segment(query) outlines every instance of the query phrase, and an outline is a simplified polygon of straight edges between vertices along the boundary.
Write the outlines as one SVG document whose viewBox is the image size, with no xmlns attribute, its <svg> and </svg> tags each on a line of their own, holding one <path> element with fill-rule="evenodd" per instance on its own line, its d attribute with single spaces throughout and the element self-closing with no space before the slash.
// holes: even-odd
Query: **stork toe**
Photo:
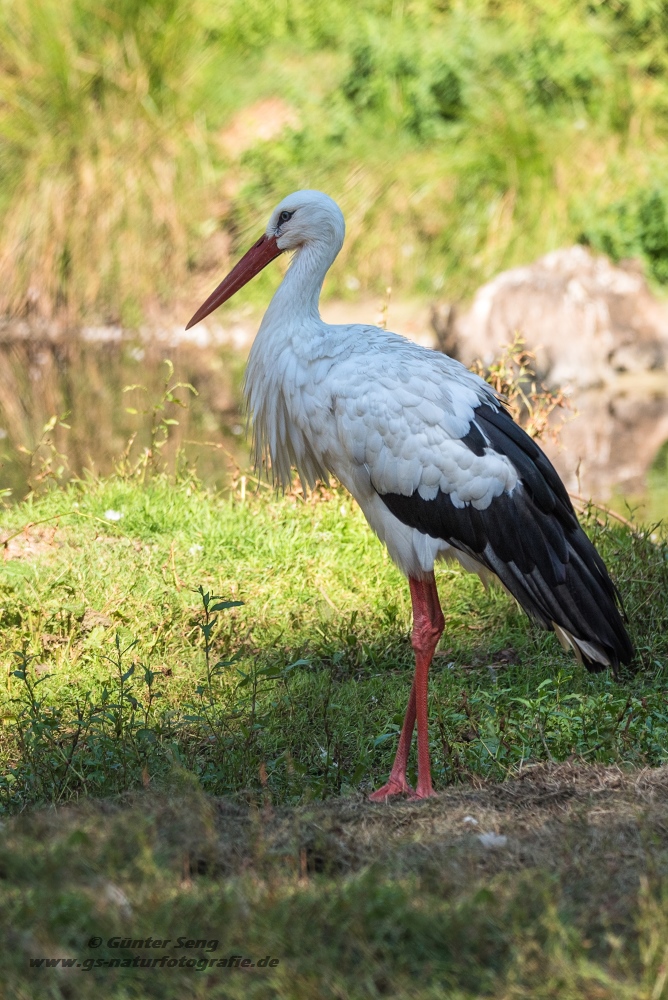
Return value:
<svg viewBox="0 0 668 1000">
<path fill-rule="evenodd" d="M 407 795 L 411 798 L 421 797 L 423 796 L 417 796 L 415 790 L 408 783 L 405 777 L 402 779 L 396 779 L 390 778 L 387 783 L 380 788 L 369 794 L 368 799 L 372 802 L 384 802 L 391 798 L 402 795 Z"/>
</svg>

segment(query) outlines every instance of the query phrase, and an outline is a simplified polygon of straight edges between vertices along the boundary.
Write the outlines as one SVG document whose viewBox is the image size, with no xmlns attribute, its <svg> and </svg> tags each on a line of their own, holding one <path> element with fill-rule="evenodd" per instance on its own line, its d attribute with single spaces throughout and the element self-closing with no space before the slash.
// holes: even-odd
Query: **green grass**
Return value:
<svg viewBox="0 0 668 1000">
<path fill-rule="evenodd" d="M 430 731 L 437 799 L 422 805 L 371 806 L 363 795 L 386 779 L 413 673 L 408 588 L 350 499 L 339 488 L 321 492 L 314 503 L 262 489 L 215 496 L 190 479 L 174 484 L 158 474 L 145 485 L 120 477 L 57 488 L 1 512 L 0 658 L 3 668 L 0 807 L 5 814 L 0 859 L 0 928 L 8 947 L 1 974 L 7 997 L 133 997 L 340 997 L 571 998 L 664 998 L 663 953 L 668 916 L 663 886 L 668 867 L 663 779 L 608 770 L 662 765 L 667 757 L 668 552 L 665 541 L 589 517 L 587 524 L 624 597 L 641 664 L 640 673 L 617 684 L 608 675 L 588 675 L 546 634 L 533 627 L 504 594 L 449 566 L 437 572 L 447 628 L 430 677 Z M 279 966 L 251 973 L 217 967 L 50 969 L 29 966 L 40 957 L 131 961 L 137 954 L 203 962 L 235 955 L 278 958 Z M 109 946 L 113 935 L 172 939 L 157 952 Z M 476 830 L 503 832 L 510 847 L 485 852 Z M 217 941 L 216 948 L 174 949 L 179 937 Z"/>
<path fill-rule="evenodd" d="M 205 791 L 215 794 L 260 793 L 264 782 L 276 801 L 293 803 L 374 788 L 389 769 L 407 697 L 412 669 L 408 588 L 350 499 L 338 489 L 314 504 L 263 492 L 222 498 L 205 493 L 195 482 L 175 486 L 158 477 L 145 488 L 119 478 L 75 485 L 20 504 L 2 515 L 2 537 L 15 534 L 7 547 L 0 592 L 0 653 L 8 675 L 2 702 L 5 725 L 0 747 L 6 774 L 0 781 L 0 807 L 10 812 L 38 802 L 61 802 L 82 795 L 106 795 L 164 779 L 176 762 L 196 775 Z M 477 578 L 450 566 L 438 571 L 447 628 L 431 676 L 432 748 L 436 786 L 478 778 L 500 780 L 530 762 L 580 757 L 586 761 L 655 766 L 667 760 L 668 718 L 665 701 L 668 566 L 665 543 L 651 541 L 650 532 L 603 527 L 589 523 L 623 595 L 643 669 L 619 685 L 606 674 L 592 677 L 561 651 L 554 637 L 534 627 L 500 589 L 484 591 Z M 207 625 L 202 594 L 244 605 L 211 609 Z"/>
<path fill-rule="evenodd" d="M 155 298 L 170 305 L 197 272 L 221 271 L 258 231 L 274 203 L 295 187 L 322 187 L 340 200 L 348 219 L 348 239 L 328 286 L 330 293 L 350 295 L 355 289 L 463 297 L 501 269 L 581 238 L 617 257 L 640 255 L 653 281 L 664 284 L 668 275 L 667 189 L 663 178 L 668 100 L 665 12 L 652 2 L 594 4 L 573 0 L 493 3 L 475 0 L 451 6 L 427 0 L 411 5 L 369 0 L 357 4 L 231 0 L 224 4 L 162 0 L 114 4 L 113 12 L 89 0 L 4 0 L 0 7 L 0 307 L 13 313 L 103 318 L 138 325 Z M 291 125 L 266 140 L 251 121 L 258 101 L 279 99 Z M 261 277 L 253 294 L 263 297 L 278 278 L 276 268 Z M 277 113 L 275 104 L 265 115 L 270 126 Z"/>
</svg>

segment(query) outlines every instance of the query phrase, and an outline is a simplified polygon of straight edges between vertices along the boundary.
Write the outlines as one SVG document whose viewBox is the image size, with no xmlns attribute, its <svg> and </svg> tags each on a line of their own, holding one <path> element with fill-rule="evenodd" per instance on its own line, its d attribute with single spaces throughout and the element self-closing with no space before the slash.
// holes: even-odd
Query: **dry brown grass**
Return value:
<svg viewBox="0 0 668 1000">
<path fill-rule="evenodd" d="M 72 830 L 85 826 L 91 836 L 105 838 L 104 829 L 117 821 L 130 827 L 139 814 L 150 816 L 163 849 L 184 851 L 190 871 L 231 877 L 251 872 L 262 879 L 271 875 L 345 875 L 377 863 L 406 872 L 429 863 L 445 873 L 452 884 L 462 888 L 477 876 L 536 869 L 556 876 L 569 891 L 580 897 L 588 887 L 591 899 L 621 920 L 630 918 L 629 903 L 648 872 L 668 874 L 668 766 L 627 771 L 618 768 L 575 763 L 529 765 L 516 779 L 451 787 L 425 802 L 400 801 L 384 805 L 370 804 L 363 794 L 293 807 L 273 807 L 269 795 L 240 795 L 237 799 L 205 797 L 186 773 L 179 776 L 182 791 L 171 798 L 159 793 L 128 794 L 114 801 L 87 800 L 77 805 L 31 814 L 28 824 L 20 818 L 9 822 L 10 839 L 38 829 L 43 839 L 67 837 Z"/>
<path fill-rule="evenodd" d="M 211 821 L 205 841 L 198 845 L 202 861 L 230 875 L 254 868 L 259 874 L 270 858 L 272 868 L 280 858 L 289 868 L 302 863 L 305 851 L 307 873 L 354 871 L 375 862 L 401 859 L 410 868 L 412 855 L 444 863 L 465 881 L 475 869 L 488 873 L 537 868 L 577 880 L 593 865 L 602 879 L 601 886 L 614 896 L 640 879 L 647 867 L 647 837 L 668 851 L 668 766 L 625 773 L 617 767 L 589 766 L 574 763 L 529 766 L 519 777 L 502 783 L 478 783 L 478 787 L 450 787 L 427 802 L 402 802 L 381 806 L 369 803 L 364 796 L 328 800 L 295 808 L 273 808 L 268 799 L 245 804 L 224 799 L 211 800 Z M 157 802 L 158 828 L 171 826 L 172 807 Z M 486 848 L 479 838 L 488 832 L 506 838 L 506 843 Z"/>
<path fill-rule="evenodd" d="M 281 958 L 275 977 L 215 975 L 192 985 L 168 975 L 149 980 L 135 971 L 94 977 L 103 997 L 146 987 L 146 996 L 241 997 L 372 997 L 536 999 L 659 1000 L 667 995 L 664 956 L 668 922 L 661 887 L 668 872 L 668 767 L 632 771 L 573 763 L 529 767 L 516 780 L 448 789 L 427 802 L 372 805 L 360 796 L 274 809 L 266 791 L 235 799 L 206 797 L 190 774 L 175 768 L 170 794 L 149 792 L 32 813 L 6 823 L 0 860 L 4 886 L 42 901 L 30 935 L 21 937 L 8 964 L 10 980 L 25 994 L 48 979 L 58 997 L 84 997 L 89 984 L 80 977 L 62 978 L 51 970 L 25 977 L 26 956 L 65 953 L 88 959 L 88 935 L 171 936 L 181 933 L 222 939 L 219 954 L 268 952 Z M 26 924 L 13 902 L 4 919 L 17 921 L 10 937 Z M 95 956 L 116 957 L 103 946 Z"/>
</svg>

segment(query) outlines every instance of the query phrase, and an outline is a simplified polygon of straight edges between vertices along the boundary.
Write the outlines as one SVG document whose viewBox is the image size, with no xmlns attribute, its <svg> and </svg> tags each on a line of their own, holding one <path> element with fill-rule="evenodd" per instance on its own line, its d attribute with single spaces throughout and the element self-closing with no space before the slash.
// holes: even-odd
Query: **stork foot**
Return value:
<svg viewBox="0 0 668 1000">
<path fill-rule="evenodd" d="M 390 778 L 387 783 L 377 790 L 371 793 L 368 797 L 369 801 L 374 802 L 384 802 L 393 797 L 404 795 L 415 796 L 414 790 L 408 783 L 405 778 L 397 779 Z"/>
<path fill-rule="evenodd" d="M 421 801 L 434 796 L 437 794 L 434 790 L 431 784 L 427 787 L 421 788 L 419 783 L 414 793 L 409 796 L 408 801 L 410 802 Z"/>
</svg>

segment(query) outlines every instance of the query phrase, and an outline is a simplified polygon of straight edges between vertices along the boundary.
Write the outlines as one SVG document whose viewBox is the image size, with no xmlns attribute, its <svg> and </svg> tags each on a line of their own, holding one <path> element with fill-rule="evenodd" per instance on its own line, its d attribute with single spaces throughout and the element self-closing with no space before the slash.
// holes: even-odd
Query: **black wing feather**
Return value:
<svg viewBox="0 0 668 1000">
<path fill-rule="evenodd" d="M 484 511 L 467 504 L 457 508 L 448 494 L 441 492 L 432 500 L 424 500 L 417 491 L 410 496 L 378 493 L 390 511 L 402 522 L 433 537 L 440 538 L 468 554 L 494 573 L 530 616 L 552 631 L 554 621 L 575 638 L 605 649 L 614 670 L 622 663 L 629 664 L 635 653 L 618 608 L 618 595 L 600 556 L 580 526 L 566 490 L 557 473 L 541 449 L 504 410 L 482 403 L 477 409 L 464 441 L 476 455 L 484 454 L 485 447 L 508 457 L 516 468 L 520 480 L 512 491 L 495 498 Z M 603 670 L 604 664 L 583 654 L 589 670 Z"/>
</svg>

